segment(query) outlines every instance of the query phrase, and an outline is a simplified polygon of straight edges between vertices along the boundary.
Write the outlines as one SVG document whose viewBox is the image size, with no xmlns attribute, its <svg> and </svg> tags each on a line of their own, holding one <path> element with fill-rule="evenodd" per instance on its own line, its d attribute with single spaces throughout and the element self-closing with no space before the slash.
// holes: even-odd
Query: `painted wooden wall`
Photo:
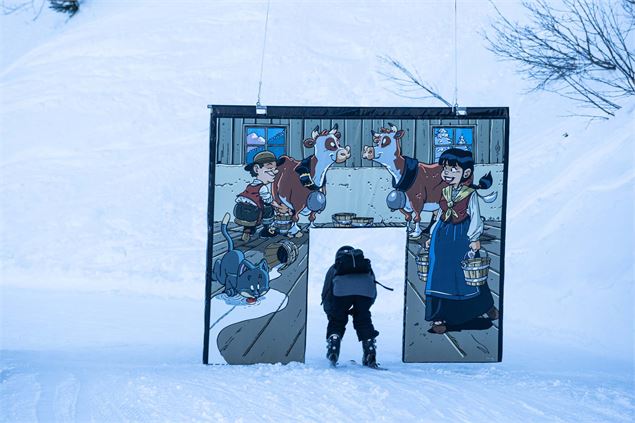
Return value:
<svg viewBox="0 0 635 423">
<path fill-rule="evenodd" d="M 360 119 L 258 119 L 220 118 L 216 127 L 217 153 L 217 163 L 224 164 L 243 165 L 245 152 L 244 139 L 244 125 L 272 125 L 285 126 L 287 130 L 287 151 L 290 156 L 300 159 L 312 154 L 312 149 L 303 148 L 302 141 L 310 135 L 314 127 L 319 125 L 321 129 L 329 129 L 337 123 L 342 136 L 343 144 L 351 146 L 351 158 L 344 163 L 334 165 L 338 167 L 375 167 L 380 166 L 362 158 L 362 145 L 371 145 L 371 129 L 378 131 L 380 127 L 388 127 L 390 122 L 407 132 L 402 141 L 402 154 L 416 158 L 422 162 L 429 163 L 433 160 L 432 137 L 432 126 L 474 125 L 474 137 L 475 162 L 480 164 L 503 163 L 506 157 L 504 146 L 505 128 L 504 119 L 453 119 L 449 120 L 427 119 L 382 120 Z"/>
</svg>

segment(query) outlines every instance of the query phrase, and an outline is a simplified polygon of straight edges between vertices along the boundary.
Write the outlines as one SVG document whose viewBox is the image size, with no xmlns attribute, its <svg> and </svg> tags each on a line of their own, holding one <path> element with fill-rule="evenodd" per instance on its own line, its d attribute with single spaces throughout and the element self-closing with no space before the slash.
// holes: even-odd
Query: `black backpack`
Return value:
<svg viewBox="0 0 635 423">
<path fill-rule="evenodd" d="M 359 249 L 353 249 L 340 253 L 336 259 L 335 264 L 335 270 L 337 275 L 342 275 L 354 273 L 369 273 L 371 270 L 370 260 L 364 257 L 363 251 Z"/>
<path fill-rule="evenodd" d="M 382 284 L 376 280 L 372 269 L 370 260 L 364 257 L 362 249 L 351 249 L 338 252 L 334 267 L 334 272 L 330 280 L 327 278 L 323 287 L 322 296 L 322 303 L 325 307 L 327 314 L 334 295 L 334 290 L 339 291 L 337 296 L 350 295 L 361 295 L 368 296 L 372 298 L 376 297 L 376 289 L 374 285 L 377 284 L 390 291 L 394 289 Z M 334 289 L 334 285 L 338 285 L 337 289 Z M 360 290 L 364 292 L 352 292 Z"/>
<path fill-rule="evenodd" d="M 333 295 L 337 297 L 356 295 L 358 295 L 375 299 L 377 295 L 377 291 L 375 285 L 376 283 L 373 272 L 367 273 L 350 273 L 342 275 L 336 274 L 333 278 Z"/>
</svg>

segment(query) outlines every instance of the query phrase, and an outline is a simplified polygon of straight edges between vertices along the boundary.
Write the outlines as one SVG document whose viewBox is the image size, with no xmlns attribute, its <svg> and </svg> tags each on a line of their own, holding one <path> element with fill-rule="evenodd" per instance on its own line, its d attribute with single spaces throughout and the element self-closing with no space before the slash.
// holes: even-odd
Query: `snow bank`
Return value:
<svg viewBox="0 0 635 423">
<path fill-rule="evenodd" d="M 198 367 L 202 334 L 205 257 L 208 150 L 208 104 L 254 104 L 256 96 L 265 2 L 170 2 L 85 2 L 80 13 L 67 22 L 45 10 L 41 19 L 24 26 L 25 15 L 2 16 L 3 56 L 0 72 L 0 171 L 2 326 L 2 408 L 15 420 L 31 420 L 42 415 L 100 417 L 117 409 L 121 419 L 178 420 L 198 418 L 252 421 L 264 415 L 272 421 L 298 416 L 320 421 L 324 415 L 343 421 L 355 413 L 362 419 L 409 420 L 616 420 L 633 413 L 632 378 L 633 365 L 634 185 L 633 105 L 627 107 L 613 120 L 598 123 L 564 116 L 572 107 L 557 95 L 522 93 L 528 87 L 507 63 L 496 62 L 475 33 L 487 25 L 492 9 L 479 2 L 459 2 L 460 103 L 472 106 L 510 106 L 511 131 L 505 300 L 505 364 L 501 366 L 408 366 L 390 362 L 395 371 L 384 378 L 348 370 L 336 375 L 317 360 L 306 365 L 205 368 Z M 395 96 L 379 74 L 378 54 L 391 54 L 412 66 L 450 98 L 452 91 L 452 2 L 281 2 L 273 0 L 271 6 L 263 88 L 263 101 L 269 105 L 424 106 L 439 105 Z M 91 358 L 75 360 L 85 349 L 107 368 L 95 373 Z M 316 397 L 335 406 L 315 412 L 310 407 Z M 556 375 L 565 366 L 585 369 L 562 377 Z M 504 11 L 519 14 L 518 3 L 501 4 Z M 106 400 L 90 396 L 110 385 Z M 80 385 L 86 399 L 73 402 Z M 238 407 L 254 398 L 258 407 Z M 297 402 L 279 402 L 297 394 Z M 68 408 L 46 409 L 60 403 Z M 193 405 L 187 413 L 181 403 Z"/>
</svg>

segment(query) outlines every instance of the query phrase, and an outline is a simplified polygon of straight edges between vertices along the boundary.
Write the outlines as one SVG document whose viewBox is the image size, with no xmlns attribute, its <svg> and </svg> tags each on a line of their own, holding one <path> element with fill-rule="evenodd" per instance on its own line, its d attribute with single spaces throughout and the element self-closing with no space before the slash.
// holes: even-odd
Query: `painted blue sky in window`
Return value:
<svg viewBox="0 0 635 423">
<path fill-rule="evenodd" d="M 285 154 L 285 148 L 282 146 L 271 146 L 267 149 L 270 151 L 278 158 L 281 156 Z"/>
<path fill-rule="evenodd" d="M 260 152 L 265 150 L 264 146 L 259 147 L 251 146 L 249 146 L 247 152 L 246 159 L 246 163 L 252 163 L 256 154 Z"/>
<path fill-rule="evenodd" d="M 282 146 L 286 144 L 285 128 L 278 128 L 274 127 L 272 128 L 268 128 L 268 144 L 271 146 L 275 145 Z"/>
<path fill-rule="evenodd" d="M 449 146 L 443 146 L 441 147 L 435 147 L 435 157 L 434 161 L 437 162 L 438 162 L 439 158 L 443 152 L 449 149 L 451 147 Z"/>
<path fill-rule="evenodd" d="M 265 150 L 271 151 L 277 158 L 285 154 L 286 154 L 286 127 L 272 127 L 264 126 L 260 127 L 256 126 L 253 127 L 249 126 L 245 128 L 245 144 L 246 148 L 245 163 L 249 163 L 253 162 L 254 156 L 258 153 Z"/>
<path fill-rule="evenodd" d="M 456 144 L 471 145 L 473 144 L 473 128 L 455 128 L 456 132 Z"/>
<path fill-rule="evenodd" d="M 469 151 L 473 151 L 474 135 L 474 127 L 433 127 L 434 145 L 434 161 L 437 162 L 441 154 L 446 150 L 453 147 Z"/>
<path fill-rule="evenodd" d="M 246 141 L 248 145 L 265 145 L 265 128 L 248 128 L 247 130 Z"/>
<path fill-rule="evenodd" d="M 451 145 L 453 140 L 454 132 L 454 128 L 434 128 L 434 145 Z"/>
</svg>

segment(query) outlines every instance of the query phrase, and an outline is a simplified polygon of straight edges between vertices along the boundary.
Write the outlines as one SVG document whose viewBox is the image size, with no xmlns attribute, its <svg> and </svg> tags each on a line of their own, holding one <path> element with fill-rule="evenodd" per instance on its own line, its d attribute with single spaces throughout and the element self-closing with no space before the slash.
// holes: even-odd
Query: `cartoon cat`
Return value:
<svg viewBox="0 0 635 423">
<path fill-rule="evenodd" d="M 270 279 L 268 262 L 264 259 L 257 264 L 253 264 L 247 259 L 242 251 L 234 249 L 233 241 L 227 230 L 227 225 L 231 217 L 229 213 L 226 213 L 221 224 L 221 231 L 228 243 L 228 250 L 221 259 L 216 260 L 213 266 L 213 276 L 215 280 L 222 284 L 225 288 L 225 295 L 232 297 L 238 295 L 245 297 L 248 302 L 255 302 L 256 299 L 266 294 L 269 290 L 269 283 Z"/>
</svg>

